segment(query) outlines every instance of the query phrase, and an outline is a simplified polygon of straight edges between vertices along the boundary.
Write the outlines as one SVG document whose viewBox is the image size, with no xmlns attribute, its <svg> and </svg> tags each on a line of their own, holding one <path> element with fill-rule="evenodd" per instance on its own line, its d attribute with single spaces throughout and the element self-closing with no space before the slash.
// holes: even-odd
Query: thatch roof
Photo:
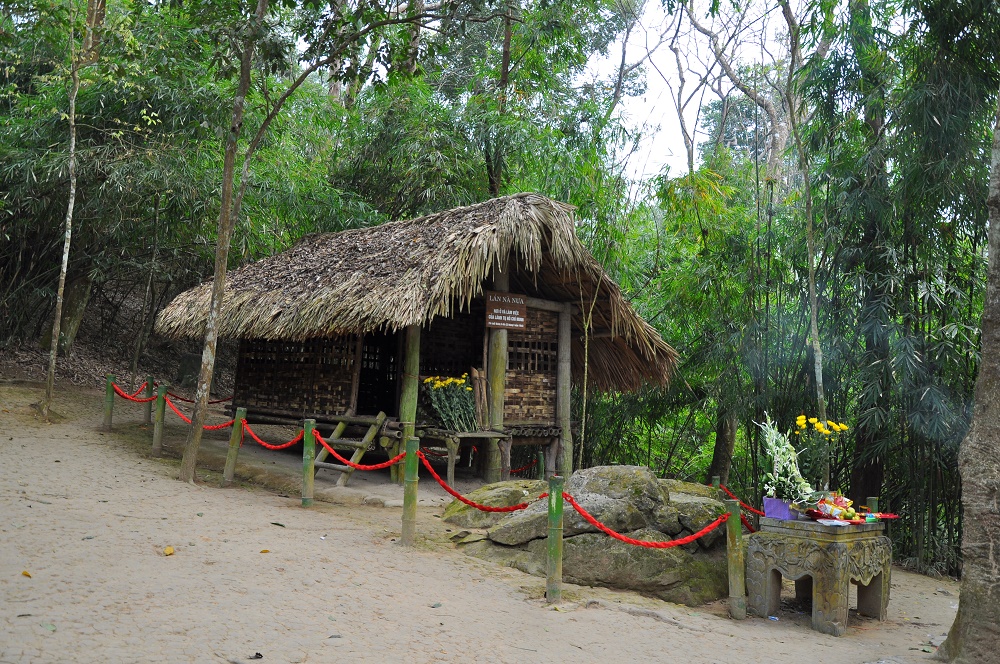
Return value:
<svg viewBox="0 0 1000 664">
<path fill-rule="evenodd" d="M 306 236 L 290 249 L 235 270 L 228 275 L 219 330 L 222 337 L 299 340 L 345 333 L 361 333 L 380 329 L 397 330 L 411 324 L 425 325 L 437 316 L 449 316 L 456 309 L 464 310 L 488 288 L 495 267 L 510 262 L 510 290 L 556 301 L 589 305 L 596 291 L 597 297 L 591 328 L 589 384 L 600 389 L 636 390 L 644 382 L 665 385 L 676 363 L 676 354 L 630 306 L 619 289 L 576 237 L 571 206 L 534 194 L 518 194 L 418 218 L 337 233 Z M 203 336 L 210 298 L 211 281 L 179 294 L 158 316 L 155 330 L 171 338 Z M 582 317 L 579 311 L 574 316 L 573 372 L 578 380 L 583 369 Z"/>
</svg>

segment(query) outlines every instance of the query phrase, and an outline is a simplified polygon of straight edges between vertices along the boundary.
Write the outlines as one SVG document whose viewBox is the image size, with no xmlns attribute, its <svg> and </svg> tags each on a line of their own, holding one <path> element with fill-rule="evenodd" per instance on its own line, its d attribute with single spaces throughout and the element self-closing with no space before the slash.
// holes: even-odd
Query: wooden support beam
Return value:
<svg viewBox="0 0 1000 664">
<path fill-rule="evenodd" d="M 408 440 L 414 437 L 419 384 L 418 378 L 420 363 L 420 338 L 421 330 L 419 325 L 410 325 L 406 327 L 405 338 L 405 346 L 402 370 L 401 390 L 399 407 L 400 421 L 403 425 L 403 439 Z"/>
<path fill-rule="evenodd" d="M 487 371 L 490 426 L 494 431 L 502 431 L 504 422 L 504 408 L 506 377 L 508 354 L 508 334 L 506 329 L 490 328 Z M 502 474 L 502 457 L 500 447 L 490 441 L 486 446 L 484 479 L 488 483 L 500 481 Z M 493 290 L 499 292 L 509 292 L 509 275 L 505 267 L 494 272 Z"/>
<path fill-rule="evenodd" d="M 565 478 L 569 478 L 573 471 L 573 445 L 571 425 L 571 392 L 572 388 L 571 361 L 571 314 L 567 308 L 559 313 L 558 330 L 557 362 L 556 407 L 557 421 L 560 428 L 559 456 L 558 461 L 553 460 L 557 466 L 559 474 Z"/>
<path fill-rule="evenodd" d="M 364 334 L 358 334 L 356 344 L 352 369 L 352 381 L 350 398 L 348 412 L 349 416 L 357 414 L 360 379 L 363 357 Z"/>
</svg>

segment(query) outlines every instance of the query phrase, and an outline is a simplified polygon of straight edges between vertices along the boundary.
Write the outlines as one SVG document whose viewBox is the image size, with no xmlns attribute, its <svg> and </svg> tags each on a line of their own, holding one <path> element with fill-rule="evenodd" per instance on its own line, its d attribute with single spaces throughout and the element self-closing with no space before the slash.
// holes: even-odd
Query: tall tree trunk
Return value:
<svg viewBox="0 0 1000 664">
<path fill-rule="evenodd" d="M 506 112 L 510 69 L 510 51 L 512 36 L 512 11 L 509 7 L 504 17 L 504 40 L 502 46 L 502 59 L 498 83 L 499 113 L 500 119 L 497 125 L 493 130 L 492 140 L 487 136 L 485 153 L 489 192 L 492 197 L 499 197 L 504 179 L 505 157 L 506 148 L 503 123 L 502 119 Z"/>
<path fill-rule="evenodd" d="M 827 419 L 825 390 L 823 376 L 823 356 L 818 327 L 818 297 L 816 285 L 816 243 L 809 157 L 802 135 L 801 121 L 805 116 L 802 97 L 799 93 L 796 78 L 802 63 L 800 26 L 787 0 L 779 0 L 788 30 L 790 60 L 784 93 L 788 109 L 789 123 L 796 150 L 799 168 L 803 180 L 802 189 L 806 226 L 808 273 L 808 288 L 810 312 L 810 342 L 813 355 L 813 367 L 816 393 L 818 421 L 825 423 Z M 828 444 L 824 439 L 819 450 L 823 486 L 828 489 L 830 478 L 830 450 Z"/>
<path fill-rule="evenodd" d="M 241 57 L 240 76 L 234 102 L 231 124 L 225 147 L 214 277 L 209 311 L 207 315 L 202 360 L 195 400 L 195 407 L 189 432 L 182 457 L 179 479 L 185 482 L 194 483 L 196 463 L 206 417 L 211 383 L 215 365 L 218 336 L 218 323 L 222 306 L 229 251 L 235 222 L 233 194 L 237 151 L 244 116 L 246 96 L 250 86 L 254 47 L 268 7 L 268 0 L 258 0 L 250 31 Z"/>
<path fill-rule="evenodd" d="M 64 221 L 64 239 L 61 265 L 57 290 L 56 303 L 50 339 L 55 341 L 50 343 L 48 371 L 46 381 L 45 395 L 41 407 L 41 416 L 47 420 L 53 396 L 56 362 L 59 346 L 64 294 L 71 242 L 73 215 L 77 185 L 76 172 L 76 126 L 75 119 L 76 101 L 80 85 L 79 62 L 75 50 L 75 38 L 71 34 L 71 46 L 72 56 L 68 119 L 70 134 L 68 169 L 70 187 L 66 213 Z"/>
<path fill-rule="evenodd" d="M 70 188 L 64 224 L 64 239 L 63 250 L 52 330 L 50 338 L 55 341 L 51 345 L 45 392 L 41 407 L 41 415 L 47 420 L 53 396 L 56 360 L 58 352 L 64 295 L 72 233 L 73 212 L 75 204 L 76 188 L 76 102 L 80 86 L 80 69 L 96 61 L 101 35 L 100 31 L 105 15 L 105 0 L 89 0 L 85 32 L 81 49 L 77 53 L 74 30 L 70 28 L 71 85 L 68 102 L 68 119 L 70 135 L 68 169 Z"/>
<path fill-rule="evenodd" d="M 728 484 L 738 425 L 738 420 L 735 412 L 720 406 L 717 414 L 716 431 L 716 436 L 712 460 L 707 473 L 707 480 L 711 481 L 712 477 L 719 476 L 722 484 Z"/>
<path fill-rule="evenodd" d="M 893 311 L 890 306 L 892 298 L 886 286 L 888 269 L 884 248 L 886 241 L 889 204 L 888 179 L 882 137 L 885 121 L 884 82 L 877 63 L 871 56 L 877 46 L 873 30 L 871 10 L 868 0 L 853 0 L 850 4 L 850 40 L 861 71 L 860 90 L 864 103 L 866 160 L 860 194 L 861 208 L 865 226 L 860 249 L 863 257 L 865 283 L 861 314 L 865 346 L 862 363 L 869 378 L 868 387 L 861 392 L 871 396 L 871 401 L 859 403 L 861 412 L 886 411 L 890 387 L 889 347 L 888 330 Z M 884 476 L 884 458 L 876 451 L 887 447 L 889 417 L 860 419 L 855 431 L 855 461 L 851 472 L 850 493 L 852 499 L 860 504 L 869 496 L 880 496 Z"/>
<path fill-rule="evenodd" d="M 945 642 L 938 651 L 938 658 L 958 664 L 982 664 L 1000 661 L 997 645 L 1000 641 L 1000 472 L 1000 106 L 998 106 L 994 128 L 990 179 L 987 202 L 989 214 L 988 276 L 982 321 L 981 361 L 975 391 L 975 400 L 972 425 L 959 450 L 959 469 L 962 481 L 963 535 L 962 547 L 963 569 L 958 614 Z"/>
</svg>

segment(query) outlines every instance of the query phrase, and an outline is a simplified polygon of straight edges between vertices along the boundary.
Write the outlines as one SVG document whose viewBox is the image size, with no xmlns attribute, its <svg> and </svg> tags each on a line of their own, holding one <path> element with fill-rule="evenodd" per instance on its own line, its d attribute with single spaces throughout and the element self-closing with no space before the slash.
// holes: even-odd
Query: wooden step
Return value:
<svg viewBox="0 0 1000 664">
<path fill-rule="evenodd" d="M 338 471 L 342 473 L 349 473 L 352 469 L 346 465 L 329 463 L 325 462 L 319 462 L 317 461 L 313 464 L 318 468 L 323 468 Z"/>
</svg>

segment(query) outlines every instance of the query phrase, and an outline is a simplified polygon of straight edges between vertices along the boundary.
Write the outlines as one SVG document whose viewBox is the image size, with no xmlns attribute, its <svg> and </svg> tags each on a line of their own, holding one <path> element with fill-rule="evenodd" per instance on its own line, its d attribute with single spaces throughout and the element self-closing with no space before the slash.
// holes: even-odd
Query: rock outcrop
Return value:
<svg viewBox="0 0 1000 664">
<path fill-rule="evenodd" d="M 655 549 L 626 544 L 601 533 L 566 503 L 564 514 L 563 578 L 568 582 L 635 590 L 670 601 L 694 606 L 723 597 L 728 591 L 724 526 L 694 542 L 670 549 Z M 632 466 L 596 467 L 574 473 L 564 490 L 601 523 L 632 538 L 647 541 L 668 541 L 696 532 L 716 519 L 726 509 L 710 487 L 672 480 L 658 480 L 647 468 Z M 488 485 L 467 496 L 477 502 L 497 507 L 529 502 L 529 508 L 511 513 L 486 513 L 456 501 L 445 510 L 444 520 L 462 527 L 486 529 L 485 535 L 460 538 L 459 545 L 465 553 L 544 577 L 547 527 L 547 503 L 536 498 L 548 488 L 545 482 L 519 480 Z"/>
</svg>

